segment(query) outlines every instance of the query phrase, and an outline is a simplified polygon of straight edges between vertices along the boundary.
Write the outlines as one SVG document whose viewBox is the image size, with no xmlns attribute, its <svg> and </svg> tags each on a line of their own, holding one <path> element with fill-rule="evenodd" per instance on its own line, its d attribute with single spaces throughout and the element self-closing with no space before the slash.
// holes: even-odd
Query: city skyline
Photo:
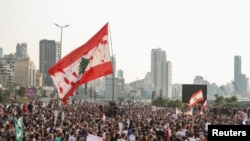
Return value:
<svg viewBox="0 0 250 141">
<path fill-rule="evenodd" d="M 124 71 L 124 76 L 126 83 L 134 81 L 138 78 L 143 79 L 150 70 L 150 57 L 151 49 L 160 48 L 166 52 L 167 60 L 172 63 L 173 83 L 192 83 L 196 75 L 202 76 L 211 83 L 222 85 L 233 80 L 234 74 L 234 56 L 240 55 L 242 59 L 242 71 L 248 78 L 250 75 L 250 68 L 249 64 L 250 56 L 249 44 L 250 34 L 250 19 L 247 18 L 250 12 L 250 2 L 246 1 L 213 1 L 202 2 L 197 0 L 185 1 L 176 1 L 166 2 L 161 0 L 156 2 L 140 1 L 133 1 L 119 2 L 110 0 L 106 1 L 99 1 L 97 0 L 85 2 L 77 0 L 73 2 L 61 0 L 35 2 L 31 0 L 22 1 L 6 1 L 0 0 L 0 16 L 3 17 L 1 22 L 0 45 L 3 49 L 3 54 L 15 53 L 15 48 L 18 43 L 27 43 L 28 54 L 35 63 L 37 69 L 39 69 L 39 41 L 44 39 L 60 41 L 60 29 L 53 24 L 65 25 L 69 24 L 71 25 L 63 30 L 62 53 L 62 57 L 81 45 L 93 36 L 106 22 L 110 22 L 110 29 L 113 53 L 116 57 L 117 64 L 116 68 Z"/>
</svg>

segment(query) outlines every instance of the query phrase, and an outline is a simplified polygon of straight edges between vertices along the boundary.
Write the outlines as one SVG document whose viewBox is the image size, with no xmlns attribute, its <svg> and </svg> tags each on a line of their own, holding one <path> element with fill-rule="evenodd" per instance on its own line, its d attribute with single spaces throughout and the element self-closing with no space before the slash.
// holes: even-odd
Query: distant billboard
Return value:
<svg viewBox="0 0 250 141">
<path fill-rule="evenodd" d="M 193 84 L 182 84 L 182 102 L 185 103 L 189 103 L 189 101 L 192 95 L 196 92 L 201 89 L 202 91 L 204 100 L 200 103 L 203 103 L 206 98 L 207 100 L 207 85 Z"/>
<path fill-rule="evenodd" d="M 37 92 L 36 88 L 34 87 L 29 87 L 31 88 L 26 88 L 26 93 L 25 91 L 26 97 L 28 97 L 29 99 L 33 99 L 34 100 L 36 96 Z"/>
</svg>

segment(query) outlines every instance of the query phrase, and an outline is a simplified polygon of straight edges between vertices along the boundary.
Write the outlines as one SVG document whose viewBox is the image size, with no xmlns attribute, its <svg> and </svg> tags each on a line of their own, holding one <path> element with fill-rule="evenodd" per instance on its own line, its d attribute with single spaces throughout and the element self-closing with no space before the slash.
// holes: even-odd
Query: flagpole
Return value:
<svg viewBox="0 0 250 141">
<path fill-rule="evenodd" d="M 68 24 L 63 26 L 57 25 L 59 24 L 53 23 L 58 27 L 59 27 L 61 31 L 60 40 L 60 45 L 58 47 L 58 51 L 57 49 L 58 53 L 57 60 L 58 62 L 61 58 L 62 42 L 62 35 L 63 31 L 62 33 L 63 29 L 64 28 L 65 28 L 71 25 Z M 59 108 L 59 93 L 57 93 L 57 108 Z"/>
<path fill-rule="evenodd" d="M 112 42 L 110 28 L 108 28 L 110 41 L 110 45 L 112 58 L 112 70 L 113 68 L 112 81 L 113 81 L 112 84 L 112 100 L 114 103 L 114 79 L 115 81 L 114 74 L 115 76 L 114 72 L 115 74 L 114 70 L 115 72 L 114 68 L 113 64 L 114 66 L 114 58 L 113 53 Z"/>
<path fill-rule="evenodd" d="M 85 88 L 84 92 L 85 98 L 85 102 L 86 104 L 86 100 L 87 90 L 87 83 L 85 83 Z"/>
</svg>

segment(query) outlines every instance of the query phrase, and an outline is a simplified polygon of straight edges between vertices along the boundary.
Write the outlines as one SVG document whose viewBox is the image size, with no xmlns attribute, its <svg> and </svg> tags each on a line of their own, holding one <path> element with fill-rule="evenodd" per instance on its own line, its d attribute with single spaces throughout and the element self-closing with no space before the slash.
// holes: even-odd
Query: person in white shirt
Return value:
<svg viewBox="0 0 250 141">
<path fill-rule="evenodd" d="M 68 141 L 76 141 L 76 137 L 75 137 L 73 132 L 72 131 L 68 138 Z"/>
<path fill-rule="evenodd" d="M 132 133 L 133 134 L 129 135 L 129 141 L 136 141 L 136 137 L 137 131 L 134 129 L 132 129 Z"/>
<path fill-rule="evenodd" d="M 182 130 L 181 126 L 177 126 L 177 132 L 175 134 L 176 137 L 181 137 L 186 136 L 186 133 Z"/>
<path fill-rule="evenodd" d="M 122 133 L 120 137 L 117 141 L 126 141 L 126 140 L 125 137 L 126 139 L 126 134 L 124 133 Z"/>
<path fill-rule="evenodd" d="M 242 121 L 243 119 L 242 123 L 243 125 L 247 125 L 246 124 L 248 120 L 248 117 L 246 109 L 244 109 L 242 113 Z"/>
</svg>

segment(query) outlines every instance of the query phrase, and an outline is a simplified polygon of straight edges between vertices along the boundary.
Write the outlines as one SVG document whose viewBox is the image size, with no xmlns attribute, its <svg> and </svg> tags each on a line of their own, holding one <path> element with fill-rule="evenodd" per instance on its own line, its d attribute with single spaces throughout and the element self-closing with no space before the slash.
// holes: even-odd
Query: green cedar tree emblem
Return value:
<svg viewBox="0 0 250 141">
<path fill-rule="evenodd" d="M 79 66 L 78 73 L 79 76 L 84 73 L 86 68 L 88 65 L 90 61 L 89 60 L 82 57 L 81 61 Z"/>
<path fill-rule="evenodd" d="M 197 97 L 196 98 L 195 96 L 194 101 L 197 101 Z"/>
</svg>

